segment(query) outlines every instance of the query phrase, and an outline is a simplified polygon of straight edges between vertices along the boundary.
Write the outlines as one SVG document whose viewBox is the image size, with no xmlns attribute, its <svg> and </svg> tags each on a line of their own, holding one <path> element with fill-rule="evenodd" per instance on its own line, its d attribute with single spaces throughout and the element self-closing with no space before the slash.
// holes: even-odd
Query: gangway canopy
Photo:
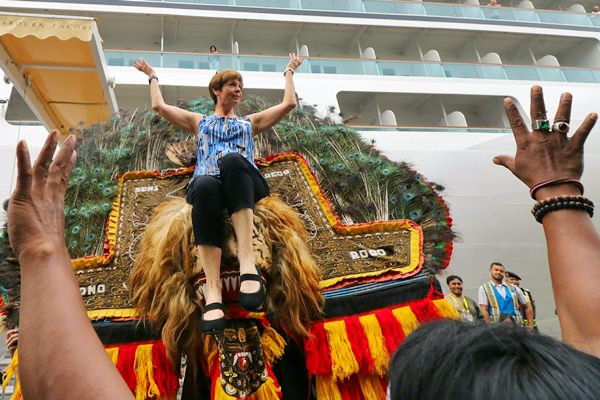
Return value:
<svg viewBox="0 0 600 400">
<path fill-rule="evenodd" d="M 71 128 L 86 127 L 106 120 L 118 110 L 114 89 L 109 85 L 107 68 L 96 23 L 93 18 L 5 13 L 0 13 L 0 65 L 6 76 L 12 83 L 36 116 L 49 130 L 58 129 L 65 136 Z"/>
</svg>

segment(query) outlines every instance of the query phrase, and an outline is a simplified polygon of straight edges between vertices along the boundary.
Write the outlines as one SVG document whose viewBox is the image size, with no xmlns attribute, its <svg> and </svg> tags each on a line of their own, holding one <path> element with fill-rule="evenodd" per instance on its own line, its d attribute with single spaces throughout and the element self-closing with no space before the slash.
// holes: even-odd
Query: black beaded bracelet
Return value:
<svg viewBox="0 0 600 400">
<path fill-rule="evenodd" d="M 563 196 L 559 196 L 553 197 L 536 202 L 531 212 L 534 213 L 540 208 L 547 204 L 548 204 L 560 201 L 563 202 L 570 202 L 572 201 L 577 202 L 581 202 L 594 206 L 593 202 L 587 198 L 580 195 L 567 195 Z"/>
<path fill-rule="evenodd" d="M 151 84 L 152 80 L 156 79 L 157 83 L 159 81 L 157 76 L 155 75 L 151 75 L 148 80 L 149 84 Z"/>
<path fill-rule="evenodd" d="M 531 211 L 537 222 L 542 223 L 544 216 L 553 211 L 564 209 L 571 209 L 585 211 L 592 217 L 594 213 L 594 205 L 592 201 L 582 196 L 561 196 L 543 200 L 535 204 L 535 205 Z"/>
</svg>

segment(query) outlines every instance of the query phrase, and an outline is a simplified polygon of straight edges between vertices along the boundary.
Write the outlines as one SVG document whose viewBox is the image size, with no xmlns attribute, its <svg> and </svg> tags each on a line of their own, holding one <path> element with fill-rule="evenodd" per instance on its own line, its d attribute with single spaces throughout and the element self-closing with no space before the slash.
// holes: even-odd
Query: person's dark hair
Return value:
<svg viewBox="0 0 600 400">
<path fill-rule="evenodd" d="M 388 374 L 391 400 L 413 400 L 488 399 L 492 400 L 521 399 L 528 400 L 597 399 L 600 392 L 600 359 L 581 352 L 550 337 L 536 333 L 529 332 L 525 328 L 506 324 L 490 324 L 468 323 L 451 320 L 439 320 L 421 326 L 406 338 L 391 358 Z"/>
<path fill-rule="evenodd" d="M 495 261 L 491 263 L 489 267 L 490 270 L 494 265 L 498 265 L 504 267 L 504 265 L 502 263 Z"/>
<path fill-rule="evenodd" d="M 209 48 L 209 51 L 212 51 L 214 49 L 216 52 L 217 50 L 217 49 L 215 45 L 211 45 Z"/>
<path fill-rule="evenodd" d="M 512 315 L 506 314 L 501 314 L 499 318 L 499 322 L 506 322 L 504 321 L 509 320 L 514 324 L 516 324 L 516 320 L 515 319 Z"/>
<path fill-rule="evenodd" d="M 459 276 L 455 275 L 451 275 L 447 277 L 446 282 L 448 284 L 450 284 L 450 282 L 456 279 L 458 279 L 462 284 L 463 282 L 463 281 Z"/>
</svg>

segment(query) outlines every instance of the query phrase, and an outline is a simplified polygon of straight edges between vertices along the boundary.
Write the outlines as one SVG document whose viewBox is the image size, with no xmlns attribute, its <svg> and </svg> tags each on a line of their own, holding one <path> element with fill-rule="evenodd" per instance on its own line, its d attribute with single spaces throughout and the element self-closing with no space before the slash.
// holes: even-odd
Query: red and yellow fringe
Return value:
<svg viewBox="0 0 600 400">
<path fill-rule="evenodd" d="M 120 373 L 137 400 L 171 400 L 175 399 L 179 383 L 179 376 L 167 358 L 164 346 L 161 341 L 150 341 L 152 342 L 134 343 L 106 347 L 107 354 Z M 11 400 L 22 400 L 22 396 L 18 376 L 18 350 L 8 367 L 2 389 L 4 390 L 12 376 L 16 375 L 15 389 Z"/>
<path fill-rule="evenodd" d="M 305 347 L 308 373 L 316 377 L 317 397 L 330 400 L 352 400 L 356 399 L 375 400 L 385 398 L 387 369 L 390 357 L 406 336 L 422 323 L 439 318 L 459 318 L 458 314 L 448 301 L 442 298 L 437 299 L 428 298 L 421 300 L 377 310 L 364 314 L 317 322 L 311 328 L 311 337 L 305 341 Z"/>
</svg>

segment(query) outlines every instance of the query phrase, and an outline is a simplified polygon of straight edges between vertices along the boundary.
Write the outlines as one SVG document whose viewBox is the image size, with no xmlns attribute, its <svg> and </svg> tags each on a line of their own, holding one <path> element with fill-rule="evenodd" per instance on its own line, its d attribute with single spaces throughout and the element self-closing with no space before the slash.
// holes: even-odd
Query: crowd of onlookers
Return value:
<svg viewBox="0 0 600 400">
<path fill-rule="evenodd" d="M 521 287 L 521 277 L 514 272 L 506 271 L 504 265 L 499 262 L 492 262 L 489 269 L 491 279 L 480 286 L 478 292 L 477 302 L 463 294 L 463 279 L 455 274 L 447 277 L 446 281 L 449 292 L 446 297 L 456 310 L 463 321 L 471 322 L 475 321 L 500 322 L 525 326 L 530 329 L 537 329 L 536 322 L 535 303 L 531 291 Z"/>
</svg>

